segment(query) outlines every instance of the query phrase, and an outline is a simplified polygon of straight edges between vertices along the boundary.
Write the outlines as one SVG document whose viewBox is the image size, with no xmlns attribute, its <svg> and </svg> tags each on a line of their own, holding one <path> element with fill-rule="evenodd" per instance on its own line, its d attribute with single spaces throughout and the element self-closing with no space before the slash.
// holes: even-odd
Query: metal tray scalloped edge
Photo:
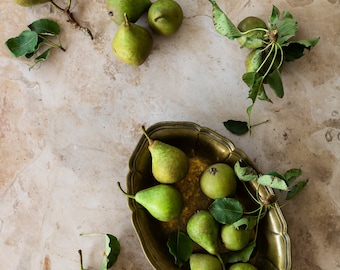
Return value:
<svg viewBox="0 0 340 270">
<path fill-rule="evenodd" d="M 247 165 L 253 166 L 259 173 L 261 173 L 245 153 L 240 149 L 236 148 L 230 140 L 208 128 L 203 127 L 191 122 L 160 122 L 153 125 L 147 129 L 148 135 L 152 138 L 163 139 L 167 140 L 167 136 L 182 132 L 183 136 L 193 137 L 196 141 L 192 143 L 196 147 L 198 141 L 202 138 L 207 138 L 217 144 L 222 145 L 229 153 L 222 153 L 222 162 L 228 161 L 230 164 L 240 159 Z M 266 228 L 263 235 L 267 244 L 269 243 L 271 248 L 266 253 L 264 257 L 266 270 L 276 269 L 283 270 L 291 270 L 291 247 L 290 238 L 287 231 L 287 224 L 284 218 L 281 210 L 277 207 L 273 207 L 268 212 L 266 218 Z M 155 231 L 152 226 L 155 221 L 151 219 L 146 210 L 133 200 L 128 198 L 128 205 L 132 212 L 132 223 L 141 244 L 144 254 L 154 269 L 161 270 L 173 270 L 177 269 L 171 260 L 169 263 L 170 256 L 165 249 L 159 252 L 159 244 L 153 235 Z M 134 194 L 139 190 L 146 187 L 141 185 L 144 176 L 139 167 L 147 166 L 143 163 L 147 158 L 149 163 L 151 158 L 147 148 L 148 142 L 146 138 L 142 135 L 138 143 L 129 160 L 129 172 L 126 179 L 127 183 L 127 193 Z M 260 187 L 259 192 L 261 196 L 273 193 L 272 189 L 268 188 Z M 256 183 L 251 183 L 251 188 L 255 189 L 258 187 Z M 168 254 L 163 254 L 164 250 Z M 191 147 L 186 145 L 182 147 Z"/>
</svg>

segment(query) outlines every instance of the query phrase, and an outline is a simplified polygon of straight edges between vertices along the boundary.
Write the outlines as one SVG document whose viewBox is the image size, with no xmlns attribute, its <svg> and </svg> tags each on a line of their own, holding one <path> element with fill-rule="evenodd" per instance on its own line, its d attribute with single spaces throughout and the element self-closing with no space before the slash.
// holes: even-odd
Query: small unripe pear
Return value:
<svg viewBox="0 0 340 270">
<path fill-rule="evenodd" d="M 189 264 L 190 262 L 190 270 L 222 270 L 222 266 L 220 261 L 214 256 L 209 254 L 197 253 L 196 254 L 192 254 L 190 257 Z"/>
<path fill-rule="evenodd" d="M 229 270 L 257 270 L 257 268 L 251 264 L 247 263 L 237 263 L 233 264 L 233 265 L 229 267 Z"/>
</svg>

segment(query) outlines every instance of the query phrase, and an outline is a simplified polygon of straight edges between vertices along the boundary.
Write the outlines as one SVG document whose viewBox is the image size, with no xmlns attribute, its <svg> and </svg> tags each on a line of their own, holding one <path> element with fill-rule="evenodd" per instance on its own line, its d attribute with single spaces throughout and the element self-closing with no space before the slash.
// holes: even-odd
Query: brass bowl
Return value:
<svg viewBox="0 0 340 270">
<path fill-rule="evenodd" d="M 242 164 L 251 166 L 260 172 L 245 153 L 239 149 L 228 139 L 209 129 L 190 122 L 160 122 L 148 128 L 147 133 L 151 138 L 160 140 L 183 150 L 188 156 L 190 160 L 190 168 L 187 177 L 174 185 L 183 193 L 184 207 L 181 217 L 170 222 L 160 222 L 155 219 L 140 205 L 132 199 L 128 199 L 128 204 L 132 212 L 132 222 L 144 252 L 151 265 L 158 270 L 179 270 L 174 263 L 174 259 L 168 250 L 167 245 L 168 236 L 173 231 L 179 229 L 185 232 L 187 220 L 198 210 L 207 208 L 212 201 L 201 192 L 199 186 L 199 178 L 204 169 L 210 165 L 219 162 L 223 162 L 233 166 L 236 161 L 242 160 Z M 286 222 L 279 207 L 273 207 L 267 213 L 259 225 L 259 234 L 257 240 L 257 255 L 252 259 L 252 263 L 259 269 L 272 270 L 270 269 L 291 270 L 291 245 Z M 148 140 L 142 135 L 130 159 L 129 164 L 130 171 L 127 176 L 127 192 L 133 194 L 142 189 L 158 184 L 151 174 L 151 156 L 148 149 Z M 253 201 L 242 185 L 238 185 L 237 194 L 239 199 L 246 208 L 253 206 Z M 272 194 L 272 190 L 261 186 L 258 191 L 261 197 Z M 258 187 L 256 183 L 251 182 L 248 187 L 253 193 Z M 189 265 L 184 265 L 181 269 L 189 269 Z M 195 246 L 195 251 L 199 251 L 199 247 Z"/>
</svg>

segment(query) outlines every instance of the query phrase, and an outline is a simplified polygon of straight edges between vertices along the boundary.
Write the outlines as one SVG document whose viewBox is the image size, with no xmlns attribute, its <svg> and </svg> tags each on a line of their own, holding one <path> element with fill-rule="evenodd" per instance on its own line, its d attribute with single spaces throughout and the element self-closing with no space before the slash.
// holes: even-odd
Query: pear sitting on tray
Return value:
<svg viewBox="0 0 340 270">
<path fill-rule="evenodd" d="M 143 132 L 149 143 L 148 148 L 151 154 L 152 162 L 152 171 L 153 175 L 158 182 L 165 184 L 172 184 L 184 178 L 187 174 L 189 170 L 189 160 L 185 153 L 180 149 L 174 146 L 165 143 L 158 140 L 152 140 L 147 134 L 143 126 L 142 128 Z"/>
<path fill-rule="evenodd" d="M 139 191 L 134 195 L 127 194 L 121 187 L 120 183 L 118 181 L 118 185 L 121 191 L 129 198 L 134 199 L 140 204 L 155 218 L 160 221 L 167 222 L 177 217 L 181 214 L 183 206 L 183 201 L 181 193 L 174 187 L 170 185 L 163 184 L 159 184 Z"/>
</svg>

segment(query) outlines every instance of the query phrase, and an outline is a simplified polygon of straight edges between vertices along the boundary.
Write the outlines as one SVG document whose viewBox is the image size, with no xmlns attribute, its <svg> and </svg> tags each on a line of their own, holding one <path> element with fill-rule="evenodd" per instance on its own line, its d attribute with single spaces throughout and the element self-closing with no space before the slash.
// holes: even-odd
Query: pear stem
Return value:
<svg viewBox="0 0 340 270">
<path fill-rule="evenodd" d="M 222 270 L 226 270 L 224 263 L 220 255 L 221 254 L 217 254 L 216 256 L 220 262 L 222 266 Z"/>
<path fill-rule="evenodd" d="M 143 133 L 147 139 L 149 143 L 149 145 L 152 145 L 154 141 L 149 137 L 146 131 L 144 126 L 142 126 L 142 131 Z"/>
<path fill-rule="evenodd" d="M 123 194 L 129 198 L 134 199 L 135 199 L 135 196 L 127 193 L 122 189 L 120 182 L 117 182 L 119 188 Z"/>
<path fill-rule="evenodd" d="M 128 26 L 126 27 L 130 26 L 130 24 L 127 14 L 128 13 L 125 13 L 123 14 L 124 18 L 124 22 L 125 26 Z"/>
</svg>

